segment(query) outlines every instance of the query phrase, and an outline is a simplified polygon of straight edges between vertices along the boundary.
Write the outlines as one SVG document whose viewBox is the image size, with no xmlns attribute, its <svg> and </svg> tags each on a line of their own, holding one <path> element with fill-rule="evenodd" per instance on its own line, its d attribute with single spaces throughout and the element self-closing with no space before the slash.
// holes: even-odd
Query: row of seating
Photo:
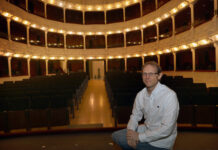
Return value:
<svg viewBox="0 0 218 150">
<path fill-rule="evenodd" d="M 161 84 L 162 83 L 166 85 L 172 89 L 177 93 L 178 99 L 180 103 L 180 105 L 217 105 L 218 103 L 218 87 L 211 87 L 207 88 L 205 83 L 193 83 L 193 79 L 191 78 L 184 78 L 181 76 L 174 76 L 176 77 L 168 76 L 164 75 L 161 80 Z"/>
<path fill-rule="evenodd" d="M 64 75 L 48 76 L 41 76 L 23 80 L 24 81 L 8 82 L 4 82 L 0 87 L 0 131 L 2 130 L 8 132 L 13 129 L 25 129 L 29 130 L 36 127 L 46 127 L 50 128 L 52 126 L 66 125 L 69 124 L 69 113 L 71 113 L 74 118 L 74 107 L 78 107 L 81 97 L 87 86 L 88 78 L 86 73 L 74 73 L 69 75 L 65 74 Z"/>
<path fill-rule="evenodd" d="M 54 126 L 58 126 L 67 125 L 69 124 L 69 109 L 66 107 L 62 107 L 64 108 L 56 108 L 34 109 L 24 110 L 8 111 L 0 112 L 0 131 L 9 132 L 12 130 L 17 129 L 25 129 L 28 131 L 34 128 L 45 127 L 49 129 Z"/>
<path fill-rule="evenodd" d="M 133 72 L 135 73 L 128 72 L 124 72 L 112 71 L 106 73 L 105 78 L 106 89 L 111 106 L 112 112 L 112 114 L 115 119 L 115 126 L 117 126 L 117 124 L 121 124 L 126 123 L 129 119 L 136 94 L 139 91 L 144 87 L 143 81 L 142 83 L 141 73 Z"/>
<path fill-rule="evenodd" d="M 111 106 L 113 108 L 118 103 L 125 105 L 132 105 L 134 101 L 134 96 L 135 97 L 137 92 L 140 90 L 144 87 L 144 85 L 141 78 L 141 74 L 139 73 L 120 72 L 116 72 L 116 71 L 114 72 L 107 72 L 105 78 L 106 88 Z M 133 98 L 133 99 L 128 98 L 128 96 L 132 98 Z M 116 100 L 119 99 L 119 101 Z"/>
<path fill-rule="evenodd" d="M 175 91 L 177 94 L 180 105 L 180 111 L 178 121 L 178 123 L 184 124 L 188 124 L 195 127 L 201 124 L 213 126 L 218 126 L 218 87 L 207 88 L 205 83 L 193 83 L 193 78 L 184 78 L 181 76 L 166 76 L 165 74 L 162 78 L 161 83 L 165 84 Z M 107 93 L 110 101 L 116 125 L 121 124 L 126 124 L 129 119 L 136 94 L 145 86 L 142 81 L 141 73 L 115 72 L 108 72 L 105 77 Z"/>
</svg>

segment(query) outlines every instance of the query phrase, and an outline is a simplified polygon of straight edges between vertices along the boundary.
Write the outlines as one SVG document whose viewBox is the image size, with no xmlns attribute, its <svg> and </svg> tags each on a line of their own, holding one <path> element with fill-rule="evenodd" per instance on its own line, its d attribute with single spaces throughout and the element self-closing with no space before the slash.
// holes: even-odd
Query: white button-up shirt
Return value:
<svg viewBox="0 0 218 150">
<path fill-rule="evenodd" d="M 176 123 L 178 115 L 179 109 L 179 105 L 177 97 L 175 92 L 167 87 L 168 86 L 163 85 L 160 83 L 158 83 L 150 95 L 148 93 L 146 88 L 142 89 L 136 96 L 131 116 L 127 126 L 127 128 L 139 132 L 139 141 L 142 142 L 147 142 L 152 145 L 156 147 L 171 149 L 172 148 L 176 138 L 177 134 L 177 125 Z M 143 125 L 138 125 L 138 123 L 142 118 L 144 114 L 144 117 L 145 121 Z"/>
</svg>

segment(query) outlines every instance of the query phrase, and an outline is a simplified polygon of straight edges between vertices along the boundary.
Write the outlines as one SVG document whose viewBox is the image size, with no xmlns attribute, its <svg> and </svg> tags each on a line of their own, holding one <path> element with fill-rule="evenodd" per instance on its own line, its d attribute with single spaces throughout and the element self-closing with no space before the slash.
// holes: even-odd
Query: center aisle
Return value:
<svg viewBox="0 0 218 150">
<path fill-rule="evenodd" d="M 105 87 L 105 82 L 102 80 L 89 80 L 87 89 L 86 90 L 81 101 L 81 103 L 78 110 L 75 111 L 75 118 L 70 121 L 70 124 L 73 128 L 73 126 L 78 127 L 114 127 L 114 120 L 112 116 L 112 110 L 111 110 Z"/>
</svg>

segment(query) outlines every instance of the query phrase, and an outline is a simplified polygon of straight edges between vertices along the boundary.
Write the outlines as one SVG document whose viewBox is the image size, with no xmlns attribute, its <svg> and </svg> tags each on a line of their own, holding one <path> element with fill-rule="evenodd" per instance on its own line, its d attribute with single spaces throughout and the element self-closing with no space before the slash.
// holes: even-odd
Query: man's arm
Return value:
<svg viewBox="0 0 218 150">
<path fill-rule="evenodd" d="M 140 102 L 140 98 L 143 98 L 139 96 L 141 95 L 138 93 L 135 99 L 132 111 L 132 113 L 130 117 L 130 119 L 127 126 L 127 129 L 131 129 L 131 130 L 135 131 L 138 126 L 138 122 L 142 119 L 143 115 L 142 111 L 141 110 Z"/>
<path fill-rule="evenodd" d="M 135 99 L 133 107 L 132 113 L 130 117 L 130 119 L 127 126 L 127 134 L 126 136 L 128 145 L 134 148 L 136 148 L 137 142 L 138 144 L 139 138 L 137 131 L 136 133 L 135 131 L 138 126 L 138 122 L 142 119 L 143 114 L 141 110 L 140 101 L 139 103 L 140 97 L 139 93 L 138 93 Z"/>
</svg>

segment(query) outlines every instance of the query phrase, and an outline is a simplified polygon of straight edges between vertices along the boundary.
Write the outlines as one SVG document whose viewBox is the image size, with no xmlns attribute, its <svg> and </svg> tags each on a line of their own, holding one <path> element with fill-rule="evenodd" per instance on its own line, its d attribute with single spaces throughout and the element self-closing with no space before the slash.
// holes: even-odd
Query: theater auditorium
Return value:
<svg viewBox="0 0 218 150">
<path fill-rule="evenodd" d="M 113 132 L 126 127 L 131 114 L 136 94 L 145 87 L 142 78 L 142 66 L 149 61 L 155 61 L 161 66 L 163 73 L 160 83 L 164 84 L 176 92 L 180 106 L 177 122 L 178 134 L 172 150 L 218 150 L 218 20 L 218 0 L 0 0 L 0 150 L 12 150 L 17 149 L 30 150 L 122 150 L 113 141 L 111 136 Z"/>
</svg>

